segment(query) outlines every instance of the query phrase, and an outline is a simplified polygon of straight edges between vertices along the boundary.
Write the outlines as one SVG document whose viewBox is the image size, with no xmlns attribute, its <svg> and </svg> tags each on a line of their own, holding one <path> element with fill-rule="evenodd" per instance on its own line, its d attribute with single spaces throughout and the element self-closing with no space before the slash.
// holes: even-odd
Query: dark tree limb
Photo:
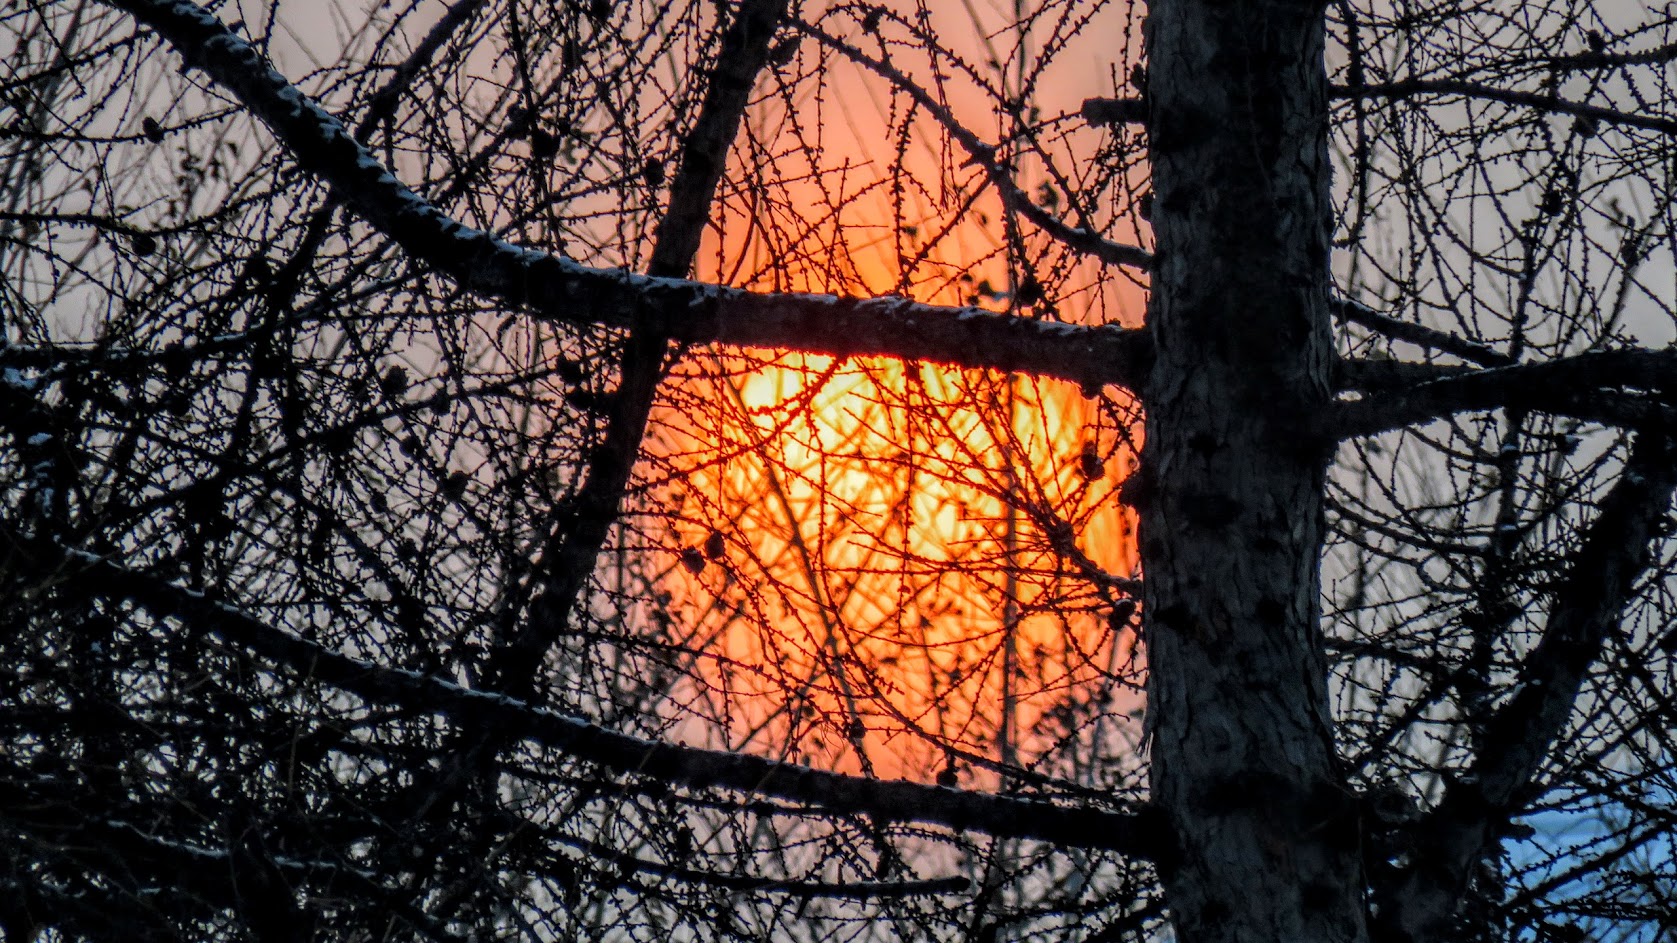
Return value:
<svg viewBox="0 0 1677 943">
<path fill-rule="evenodd" d="M 273 131 L 303 169 L 331 185 L 351 210 L 414 257 L 469 289 L 510 304 L 528 307 L 535 316 L 562 323 L 646 328 L 686 344 L 717 343 L 839 356 L 873 355 L 1057 377 L 1095 389 L 1110 382 L 1134 388 L 1147 366 L 1147 344 L 1141 331 L 1107 327 L 1085 327 L 999 315 L 977 309 L 927 305 L 896 297 L 861 299 L 794 293 L 767 294 L 688 281 L 591 268 L 542 252 L 518 247 L 454 220 L 402 184 L 333 117 L 268 66 L 256 50 L 192 0 L 110 0 L 166 39 L 190 66 L 203 70 Z"/>
<path fill-rule="evenodd" d="M 1482 84 L 1455 79 L 1412 79 L 1395 82 L 1365 85 L 1356 84 L 1332 86 L 1332 97 L 1348 100 L 1375 98 L 1406 98 L 1421 94 L 1452 94 L 1537 107 L 1553 112 L 1593 118 L 1598 120 L 1670 133 L 1677 128 L 1677 122 L 1635 115 L 1590 105 L 1566 101 L 1550 95 L 1499 89 Z M 1661 64 L 1677 58 L 1677 46 L 1667 46 L 1643 53 L 1620 54 L 1586 53 L 1553 59 L 1551 65 L 1573 69 L 1606 68 L 1637 64 Z M 1088 123 L 1097 125 L 1136 124 L 1146 122 L 1146 101 L 1134 98 L 1091 98 L 1083 101 L 1081 114 Z"/>
<path fill-rule="evenodd" d="M 1433 364 L 1407 361 L 1364 358 L 1342 358 L 1336 362 L 1334 372 L 1334 387 L 1337 392 L 1354 391 L 1366 394 L 1398 394 L 1412 389 L 1422 384 L 1476 373 L 1475 369 L 1465 365 Z"/>
<path fill-rule="evenodd" d="M 1332 87 L 1331 95 L 1338 99 L 1356 99 L 1379 98 L 1389 100 L 1402 100 L 1419 96 L 1451 95 L 1532 108 L 1548 113 L 1563 114 L 1607 124 L 1653 131 L 1666 135 L 1677 135 L 1677 119 L 1629 113 L 1609 108 L 1566 100 L 1553 93 L 1511 90 L 1459 79 L 1431 79 L 1411 78 L 1392 82 L 1355 86 L 1336 85 Z"/>
<path fill-rule="evenodd" d="M 822 882 L 782 880 L 723 873 L 644 859 L 625 852 L 604 842 L 561 838 L 556 840 L 584 852 L 591 860 L 610 863 L 617 867 L 660 878 L 720 888 L 736 893 L 770 893 L 800 899 L 898 899 L 907 897 L 963 894 L 971 892 L 971 881 L 965 877 L 952 876 L 943 878 L 887 881 Z"/>
<path fill-rule="evenodd" d="M 1092 125 L 1143 124 L 1147 121 L 1147 101 L 1139 98 L 1088 98 L 1081 105 L 1081 115 L 1086 122 Z"/>
<path fill-rule="evenodd" d="M 799 802 L 831 815 L 866 814 L 880 821 L 916 822 L 981 833 L 1150 858 L 1159 850 L 1157 825 L 1149 811 L 1122 813 L 1062 805 L 1046 799 L 1008 796 L 838 774 L 743 754 L 683 746 L 631 736 L 501 694 L 465 688 L 431 675 L 364 662 L 275 628 L 235 608 L 164 581 L 79 552 L 62 552 L 60 560 L 45 560 L 48 550 L 37 546 L 37 565 L 55 571 L 54 580 L 70 580 L 98 595 L 132 601 L 159 616 L 173 618 L 232 647 L 243 649 L 309 680 L 331 685 L 366 701 L 444 716 L 475 729 L 487 728 L 628 775 L 695 789 L 720 789 Z"/>
<path fill-rule="evenodd" d="M 1503 89 L 1462 79 L 1437 78 L 1433 79 L 1414 78 L 1385 83 L 1331 86 L 1331 97 L 1342 100 L 1358 100 L 1374 98 L 1401 100 L 1423 95 L 1455 95 L 1535 108 L 1551 113 L 1569 115 L 1607 123 L 1656 131 L 1668 135 L 1677 133 L 1677 120 L 1631 113 L 1562 99 L 1554 94 Z M 1666 46 L 1645 53 L 1616 55 L 1601 53 L 1588 53 L 1552 60 L 1555 65 L 1571 69 L 1605 68 L 1636 64 L 1662 64 L 1677 56 L 1677 47 Z M 1088 123 L 1103 125 L 1145 122 L 1146 102 L 1136 99 L 1092 98 L 1083 102 L 1082 113 Z"/>
<path fill-rule="evenodd" d="M 1658 420 L 1665 410 L 1663 403 L 1643 404 L 1628 393 L 1639 390 L 1664 396 L 1677 389 L 1677 352 L 1633 349 L 1587 353 L 1551 361 L 1464 372 L 1457 371 L 1398 390 L 1336 404 L 1326 412 L 1319 427 L 1323 435 L 1336 439 L 1375 434 L 1461 412 L 1515 407 L 1628 425 L 1641 425 Z"/>
<path fill-rule="evenodd" d="M 76 793 L 70 783 L 0 777 L 0 823 L 11 841 L 45 851 L 67 868 L 101 878 L 111 899 L 92 909 L 84 898 L 65 902 L 46 881 L 41 888 L 23 889 L 42 912 L 35 915 L 45 924 L 75 927 L 81 919 L 100 913 L 131 911 L 145 922 L 158 918 L 156 889 L 177 888 L 193 908 L 239 913 L 259 939 L 289 939 L 291 933 L 302 934 L 322 919 L 318 903 L 298 900 L 291 886 L 350 889 L 376 903 L 385 915 L 438 942 L 460 940 L 378 881 L 373 874 L 333 861 L 272 856 L 248 843 L 206 844 L 201 809 L 177 816 L 136 808 L 125 814 L 93 814 L 65 799 Z"/>
<path fill-rule="evenodd" d="M 611 406 L 603 447 L 593 453 L 582 488 L 561 510 L 538 565 L 546 585 L 527 625 L 496 654 L 492 674 L 500 691 L 524 698 L 548 648 L 570 628 L 571 616 L 616 520 L 639 452 L 663 373 L 669 335 L 653 326 L 638 325 L 629 332 L 621 355 L 619 381 Z M 747 0 L 735 12 L 723 36 L 708 87 L 671 186 L 667 210 L 658 225 L 648 273 L 655 278 L 687 278 L 710 217 L 711 205 L 756 79 L 768 61 L 772 41 L 786 10 L 788 0 Z"/>
<path fill-rule="evenodd" d="M 365 114 L 357 126 L 356 139 L 366 144 L 377 126 L 393 117 L 401 98 L 430 64 L 437 54 L 458 31 L 472 20 L 485 4 L 486 0 L 455 0 L 444 15 L 432 26 L 411 53 L 392 69 L 390 78 L 372 96 Z"/>
<path fill-rule="evenodd" d="M 1667 44 L 1640 51 L 1620 52 L 1588 51 L 1536 60 L 1536 64 L 1549 68 L 1582 71 L 1586 70 L 1620 68 L 1632 65 L 1661 65 L 1677 61 L 1677 44 Z"/>
<path fill-rule="evenodd" d="M 997 148 L 986 143 L 959 122 L 946 106 L 887 60 L 871 56 L 856 47 L 811 26 L 799 23 L 798 28 L 805 34 L 891 83 L 897 90 L 910 97 L 944 127 L 966 153 L 970 163 L 982 169 L 997 190 L 1006 208 L 1020 215 L 1050 237 L 1075 250 L 1096 258 L 1106 264 L 1148 270 L 1153 265 L 1153 254 L 1140 247 L 1114 242 L 1087 228 L 1071 225 L 1045 210 L 1017 185 L 1010 170 L 996 159 Z"/>
<path fill-rule="evenodd" d="M 1392 317 L 1358 302 L 1347 299 L 1336 299 L 1330 307 L 1337 318 L 1362 326 L 1386 337 L 1453 355 L 1465 361 L 1487 367 L 1510 366 L 1517 362 L 1514 358 L 1479 343 L 1448 333 Z"/>
<path fill-rule="evenodd" d="M 1646 550 L 1677 489 L 1677 468 L 1672 441 L 1663 432 L 1640 435 L 1621 475 L 1604 499 L 1552 600 L 1541 639 L 1522 665 L 1513 696 L 1484 724 L 1483 747 L 1469 770 L 1452 782 L 1440 804 L 1412 829 L 1413 863 L 1393 879 L 1375 882 L 1379 909 L 1376 939 L 1384 943 L 1431 943 L 1450 938 L 1451 921 L 1473 867 L 1492 850 L 1511 817 L 1538 792 L 1541 763 L 1565 731 L 1586 678 L 1609 633 L 1616 629 L 1634 596 L 1635 582 L 1647 571 Z"/>
</svg>

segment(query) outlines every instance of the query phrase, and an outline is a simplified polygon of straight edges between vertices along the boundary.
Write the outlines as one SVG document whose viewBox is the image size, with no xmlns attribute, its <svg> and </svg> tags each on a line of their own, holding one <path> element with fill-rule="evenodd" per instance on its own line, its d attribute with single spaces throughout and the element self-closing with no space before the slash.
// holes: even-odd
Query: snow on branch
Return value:
<svg viewBox="0 0 1677 943">
<path fill-rule="evenodd" d="M 475 292 L 530 309 L 536 316 L 569 323 L 648 328 L 685 343 L 718 343 L 840 356 L 876 355 L 1054 377 L 1096 388 L 1111 383 L 1134 387 L 1146 370 L 1148 345 L 1141 331 L 1028 320 L 975 309 L 927 305 L 896 297 L 861 299 L 797 293 L 759 293 L 682 280 L 591 268 L 548 253 L 516 246 L 451 218 L 403 184 L 335 118 L 266 64 L 256 49 L 191 0 L 107 0 L 165 38 L 189 66 L 203 70 L 271 130 L 303 169 L 329 184 L 352 211 L 407 252 Z"/>
</svg>

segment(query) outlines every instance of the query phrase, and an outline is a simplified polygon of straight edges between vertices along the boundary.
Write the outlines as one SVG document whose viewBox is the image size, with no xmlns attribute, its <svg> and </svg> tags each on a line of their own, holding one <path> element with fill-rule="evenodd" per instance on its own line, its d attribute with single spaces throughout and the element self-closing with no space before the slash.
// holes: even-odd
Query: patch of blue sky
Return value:
<svg viewBox="0 0 1677 943">
<path fill-rule="evenodd" d="M 1528 929 L 1519 935 L 1520 941 L 1590 941 L 1594 943 L 1677 943 L 1677 834 L 1669 825 L 1675 794 L 1643 796 L 1639 809 L 1599 796 L 1580 793 L 1552 795 L 1545 808 L 1520 820 L 1532 832 L 1507 839 L 1505 847 L 1510 903 L 1547 915 L 1548 932 Z"/>
</svg>

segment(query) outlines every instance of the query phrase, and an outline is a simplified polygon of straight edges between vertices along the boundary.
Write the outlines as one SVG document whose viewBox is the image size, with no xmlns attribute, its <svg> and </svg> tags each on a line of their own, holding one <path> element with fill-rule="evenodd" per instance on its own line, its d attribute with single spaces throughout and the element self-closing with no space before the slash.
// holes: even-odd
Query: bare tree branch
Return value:
<svg viewBox="0 0 1677 943">
<path fill-rule="evenodd" d="M 789 881 L 721 873 L 638 858 L 602 842 L 573 840 L 566 843 L 583 851 L 592 859 L 610 862 L 616 866 L 663 878 L 723 888 L 736 893 L 772 893 L 800 899 L 845 898 L 897 898 L 969 893 L 972 881 L 958 876 L 917 880 L 832 882 Z"/>
<path fill-rule="evenodd" d="M 1614 406 L 1615 399 L 1601 399 L 1600 394 L 1640 389 L 1665 394 L 1677 386 L 1677 351 L 1621 350 L 1589 353 L 1542 363 L 1526 364 L 1449 375 L 1396 392 L 1338 404 L 1326 412 L 1322 433 L 1339 439 L 1375 434 L 1459 412 L 1514 407 L 1594 419 L 1598 408 Z M 1619 418 L 1628 421 L 1640 418 L 1633 402 L 1619 396 L 1615 402 L 1624 409 Z"/>
<path fill-rule="evenodd" d="M 984 142 L 958 121 L 945 105 L 889 62 L 869 55 L 861 50 L 810 25 L 799 23 L 798 27 L 802 32 L 883 78 L 930 113 L 966 151 L 970 161 L 983 168 L 1008 209 L 1020 214 L 1048 235 L 1071 248 L 1092 256 L 1107 264 L 1146 270 L 1152 267 L 1153 255 L 1145 249 L 1111 241 L 1086 228 L 1072 226 L 1038 206 L 1015 182 L 1009 169 L 996 160 L 997 148 Z"/>
<path fill-rule="evenodd" d="M 1485 84 L 1458 79 L 1417 79 L 1367 85 L 1336 85 L 1331 88 L 1332 97 L 1345 100 L 1380 98 L 1401 100 L 1419 95 L 1456 95 L 1538 108 L 1551 113 L 1572 115 L 1608 123 L 1657 131 L 1667 134 L 1677 133 L 1677 121 L 1632 113 L 1561 99 L 1557 95 L 1501 89 Z M 1607 68 L 1635 64 L 1661 64 L 1677 56 L 1677 47 L 1666 46 L 1643 53 L 1622 54 L 1586 53 L 1554 59 L 1552 65 L 1574 69 Z M 1146 122 L 1146 104 L 1140 99 L 1092 98 L 1083 102 L 1082 113 L 1088 123 L 1102 125 Z"/>
<path fill-rule="evenodd" d="M 1640 435 L 1622 474 L 1604 500 L 1549 608 L 1547 623 L 1539 643 L 1526 659 L 1512 697 L 1485 725 L 1484 748 L 1469 771 L 1452 782 L 1442 802 L 1413 829 L 1416 849 L 1412 866 L 1380 890 L 1381 940 L 1420 943 L 1444 938 L 1471 869 L 1490 849 L 1511 816 L 1536 788 L 1540 765 L 1570 720 L 1586 677 L 1606 638 L 1620 623 L 1638 578 L 1647 570 L 1646 549 L 1677 488 L 1672 443 L 1664 433 Z"/>
<path fill-rule="evenodd" d="M 401 97 L 431 62 L 444 45 L 483 8 L 486 0 L 457 0 L 449 6 L 447 13 L 434 24 L 415 48 L 393 71 L 389 79 L 371 98 L 366 113 L 357 126 L 356 138 L 364 143 L 368 141 L 373 130 L 381 123 L 393 117 Z"/>
<path fill-rule="evenodd" d="M 470 289 L 530 309 L 540 317 L 568 323 L 647 328 L 684 343 L 725 343 L 839 356 L 878 355 L 1055 377 L 1095 388 L 1111 382 L 1134 388 L 1146 366 L 1145 342 L 1139 330 L 1069 325 L 917 303 L 903 298 L 860 299 L 790 293 L 764 294 L 680 280 L 590 268 L 546 253 L 519 247 L 453 220 L 398 181 L 342 124 L 264 63 L 258 51 L 191 0 L 111 0 L 164 37 L 191 66 L 204 70 L 274 132 L 303 168 L 333 186 L 355 213 L 404 249 Z"/>
<path fill-rule="evenodd" d="M 1331 306 L 1336 317 L 1363 326 L 1384 336 L 1453 355 L 1466 361 L 1488 367 L 1507 366 L 1517 363 L 1514 358 L 1473 341 L 1384 314 L 1359 302 L 1343 298 L 1332 301 Z"/>
<path fill-rule="evenodd" d="M 668 336 L 655 328 L 637 325 L 626 340 L 620 363 L 620 378 L 603 443 L 590 460 L 587 478 L 573 501 L 563 508 L 539 563 L 548 582 L 541 605 L 512 643 L 499 650 L 492 674 L 502 692 L 524 697 L 552 641 L 569 629 L 570 617 L 615 521 L 641 446 L 663 372 Z M 659 224 L 648 271 L 653 278 L 684 278 L 688 275 L 710 216 L 710 207 L 756 78 L 767 62 L 773 37 L 786 11 L 786 0 L 748 0 L 736 11 L 722 39 L 716 66 L 671 186 L 667 212 Z"/>
<path fill-rule="evenodd" d="M 1537 64 L 1550 68 L 1577 70 L 1620 68 L 1633 65 L 1659 65 L 1677 61 L 1677 44 L 1667 44 L 1640 51 L 1625 52 L 1589 51 L 1535 60 Z"/>
<path fill-rule="evenodd" d="M 989 834 L 1150 857 L 1157 852 L 1156 824 L 1148 812 L 1118 813 L 1057 805 L 1050 801 L 843 775 L 747 755 L 682 746 L 627 735 L 501 694 L 469 689 L 425 674 L 371 664 L 328 649 L 193 592 L 78 552 L 63 552 L 61 561 L 38 560 L 48 570 L 58 563 L 56 579 L 71 579 L 100 595 L 131 600 L 162 616 L 171 617 L 313 680 L 325 682 L 367 700 L 442 715 L 481 729 L 485 727 L 604 766 L 618 773 L 650 777 L 675 786 L 724 789 L 806 803 L 830 814 L 865 814 L 882 821 L 919 822 Z"/>
<path fill-rule="evenodd" d="M 50 849 L 67 866 L 122 883 L 153 884 L 180 882 L 194 894 L 241 915 L 259 939 L 307 940 L 313 938 L 309 931 L 320 918 L 318 902 L 297 902 L 287 884 L 309 878 L 377 899 L 392 917 L 433 940 L 449 941 L 461 939 L 421 912 L 405 903 L 373 874 L 338 862 L 275 855 L 249 841 L 230 839 L 219 846 L 204 842 L 201 835 L 185 839 L 135 808 L 133 816 L 90 817 L 63 804 L 56 793 L 68 784 L 43 781 L 0 780 L 0 816 L 11 840 Z M 67 915 L 66 923 L 74 927 L 77 916 L 89 914 L 84 896 L 72 901 L 35 900 L 35 908 L 47 911 L 61 905 L 81 913 Z M 124 928 L 123 933 L 135 933 L 150 916 L 140 910 L 135 925 Z M 115 901 L 101 902 L 110 912 L 128 909 Z M 201 829 L 206 823 L 196 820 L 191 824 Z"/>
<path fill-rule="evenodd" d="M 1135 124 L 1145 124 L 1147 116 L 1147 104 L 1144 99 L 1134 98 L 1088 98 L 1081 105 L 1081 115 L 1085 121 L 1094 125 Z"/>
<path fill-rule="evenodd" d="M 1653 116 L 1628 113 L 1609 108 L 1561 99 L 1557 94 L 1510 90 L 1457 79 L 1416 79 L 1358 86 L 1334 85 L 1330 94 L 1339 99 L 1383 98 L 1389 100 L 1401 100 L 1424 95 L 1457 95 L 1476 99 L 1534 108 L 1548 113 L 1569 115 L 1614 125 L 1654 131 L 1667 135 L 1677 134 L 1677 120 Z"/>
</svg>

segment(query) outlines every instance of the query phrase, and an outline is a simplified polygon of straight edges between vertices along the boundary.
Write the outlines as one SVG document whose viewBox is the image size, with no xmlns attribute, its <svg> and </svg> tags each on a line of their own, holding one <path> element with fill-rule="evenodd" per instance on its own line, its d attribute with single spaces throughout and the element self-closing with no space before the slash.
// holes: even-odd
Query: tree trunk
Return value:
<svg viewBox="0 0 1677 943">
<path fill-rule="evenodd" d="M 1176 840 L 1161 870 L 1179 940 L 1185 943 L 1365 940 L 1355 808 L 1336 771 L 1319 628 L 1319 558 L 1323 531 L 1322 490 L 1327 454 L 1295 431 L 1327 402 L 1333 353 L 1328 311 L 1330 211 L 1323 12 L 1319 5 L 1282 1 L 1156 0 L 1146 26 L 1157 262 L 1149 315 L 1158 357 L 1145 390 L 1147 421 L 1142 480 L 1131 492 L 1140 510 L 1149 652 L 1154 799 Z"/>
</svg>

